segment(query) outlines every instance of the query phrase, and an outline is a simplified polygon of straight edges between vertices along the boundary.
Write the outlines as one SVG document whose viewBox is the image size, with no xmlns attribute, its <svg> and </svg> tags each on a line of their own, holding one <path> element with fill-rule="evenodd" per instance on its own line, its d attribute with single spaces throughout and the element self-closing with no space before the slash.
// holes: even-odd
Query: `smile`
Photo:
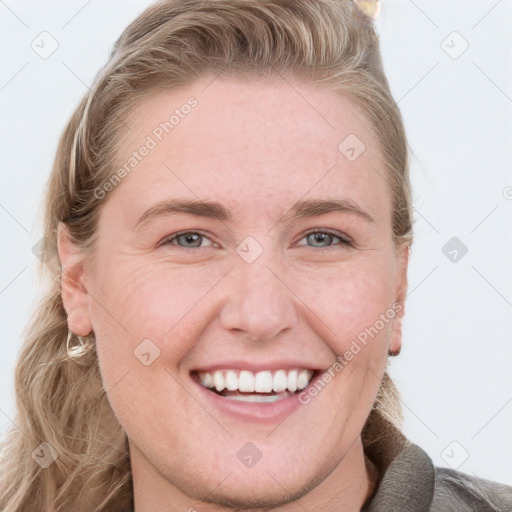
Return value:
<svg viewBox="0 0 512 512">
<path fill-rule="evenodd" d="M 287 370 L 281 369 L 274 371 L 267 370 L 255 372 L 235 369 L 224 369 L 211 372 L 198 372 L 199 383 L 204 387 L 215 392 L 222 397 L 234 400 L 249 402 L 274 402 L 288 397 L 308 386 L 313 376 L 314 372 L 308 369 L 293 369 Z"/>
</svg>

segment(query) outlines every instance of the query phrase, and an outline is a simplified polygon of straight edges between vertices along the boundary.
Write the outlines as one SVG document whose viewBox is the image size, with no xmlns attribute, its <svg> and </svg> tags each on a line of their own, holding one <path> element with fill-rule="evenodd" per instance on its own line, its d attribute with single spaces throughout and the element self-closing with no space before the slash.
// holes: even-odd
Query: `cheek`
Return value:
<svg viewBox="0 0 512 512">
<path fill-rule="evenodd" d="M 109 344 L 109 352 L 114 356 L 113 350 L 123 349 L 132 352 L 144 339 L 151 339 L 163 352 L 167 348 L 172 348 L 174 359 L 187 349 L 185 340 L 194 338 L 178 334 L 190 330 L 191 324 L 198 315 L 207 316 L 205 299 L 225 273 L 224 269 L 208 267 L 185 267 L 175 268 L 157 261 L 142 265 L 135 261 L 121 258 L 103 265 L 103 269 L 115 269 L 99 273 L 91 285 L 91 313 L 94 331 L 98 340 Z M 178 347 L 175 340 L 179 340 Z"/>
<path fill-rule="evenodd" d="M 365 348 L 370 347 L 370 341 L 387 339 L 392 323 L 393 313 L 392 306 L 395 299 L 395 293 L 392 266 L 387 265 L 385 261 L 374 260 L 342 265 L 328 272 L 320 269 L 314 269 L 306 274 L 294 276 L 293 281 L 296 285 L 297 294 L 308 308 L 318 318 L 317 325 L 321 326 L 322 337 L 336 354 L 341 354 L 350 349 L 353 341 L 357 340 L 359 345 Z M 381 349 L 376 348 L 380 353 Z"/>
<path fill-rule="evenodd" d="M 105 357 L 112 359 L 133 356 L 133 352 L 143 340 L 150 339 L 161 351 L 163 358 L 170 364 L 179 362 L 194 346 L 202 329 L 218 315 L 219 289 L 229 295 L 230 277 L 222 282 L 230 270 L 229 261 L 224 264 L 207 262 L 203 265 L 175 265 L 157 258 L 141 264 L 139 259 L 123 255 L 108 258 L 91 285 L 92 294 L 91 311 L 93 326 L 98 342 L 107 345 L 104 349 Z M 290 301 L 309 324 L 336 354 L 346 352 L 353 340 L 364 335 L 393 304 L 392 267 L 382 255 L 367 254 L 333 264 L 320 263 L 298 267 L 290 266 L 283 274 L 282 279 L 290 285 L 290 291 L 283 289 L 280 300 Z M 379 329 L 379 339 L 385 339 L 388 326 Z"/>
</svg>

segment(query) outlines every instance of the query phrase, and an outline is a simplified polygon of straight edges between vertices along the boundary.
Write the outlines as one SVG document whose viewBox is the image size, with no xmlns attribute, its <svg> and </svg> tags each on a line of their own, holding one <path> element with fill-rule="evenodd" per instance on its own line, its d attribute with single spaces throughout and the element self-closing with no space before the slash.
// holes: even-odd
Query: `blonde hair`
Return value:
<svg viewBox="0 0 512 512">
<path fill-rule="evenodd" d="M 64 222 L 76 247 L 92 250 L 102 204 L 109 198 L 98 199 L 93 192 L 115 173 L 116 148 L 125 115 L 152 90 L 186 86 L 200 77 L 215 76 L 221 72 L 233 78 L 250 79 L 265 76 L 288 76 L 333 88 L 357 103 L 370 120 L 384 160 L 385 176 L 391 193 L 393 238 L 397 248 L 412 244 L 412 214 L 407 145 L 400 113 L 394 102 L 382 68 L 378 37 L 370 19 L 354 8 L 352 2 L 341 0 L 170 0 L 154 4 L 126 28 L 113 47 L 106 65 L 99 71 L 92 86 L 71 117 L 61 137 L 46 191 L 44 206 L 44 251 L 55 252 L 58 222 Z M 15 372 L 15 386 L 17 409 L 16 428 L 11 429 L 2 445 L 0 502 L 3 512 L 26 511 L 126 511 L 134 506 L 127 438 L 111 409 L 102 384 L 94 343 L 89 353 L 79 360 L 69 358 L 66 349 L 68 326 L 60 288 L 61 264 L 57 256 L 44 263 L 41 274 L 48 287 L 29 324 Z M 387 450 L 400 440 L 401 408 L 397 391 L 386 370 L 376 401 L 362 432 L 364 449 L 382 468 L 391 456 Z M 33 461 L 32 452 L 45 441 L 59 454 L 55 462 L 45 470 Z"/>
</svg>

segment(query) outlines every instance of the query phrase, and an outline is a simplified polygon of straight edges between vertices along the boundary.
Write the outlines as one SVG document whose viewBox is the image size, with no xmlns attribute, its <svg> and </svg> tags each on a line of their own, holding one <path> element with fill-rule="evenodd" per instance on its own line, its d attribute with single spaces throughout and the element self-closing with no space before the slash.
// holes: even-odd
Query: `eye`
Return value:
<svg viewBox="0 0 512 512">
<path fill-rule="evenodd" d="M 207 247 L 219 247 L 219 244 L 213 242 L 205 235 L 201 233 L 193 231 L 177 233 L 166 238 L 159 244 L 160 246 L 171 245 L 176 245 L 184 249 L 197 249 Z M 315 248 L 327 248 L 336 245 L 343 245 L 352 246 L 352 241 L 346 236 L 341 233 L 322 230 L 316 230 L 305 234 L 301 240 L 306 239 L 308 246 Z M 204 241 L 209 242 L 205 246 Z"/>
<path fill-rule="evenodd" d="M 320 230 L 316 230 L 308 233 L 302 238 L 313 244 L 308 246 L 318 248 L 329 247 L 333 245 L 345 245 L 352 246 L 352 241 L 346 236 L 338 232 L 324 231 Z M 333 243 L 336 238 L 341 243 Z"/>
<path fill-rule="evenodd" d="M 197 232 L 181 232 L 170 236 L 164 239 L 159 245 L 177 245 L 184 249 L 193 249 L 205 247 L 210 246 L 215 246 L 219 245 L 211 241 L 209 238 L 202 234 Z M 202 245 L 202 243 L 205 239 L 211 243 L 208 245 Z"/>
</svg>

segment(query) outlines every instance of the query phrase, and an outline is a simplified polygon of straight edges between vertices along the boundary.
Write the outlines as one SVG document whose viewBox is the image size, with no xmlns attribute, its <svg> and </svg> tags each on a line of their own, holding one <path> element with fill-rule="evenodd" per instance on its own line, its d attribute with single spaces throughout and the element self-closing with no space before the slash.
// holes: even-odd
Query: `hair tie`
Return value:
<svg viewBox="0 0 512 512">
<path fill-rule="evenodd" d="M 380 10 L 380 0 L 352 0 L 352 4 L 356 9 L 356 13 L 358 12 L 363 14 L 368 18 L 374 20 L 378 17 Z"/>
</svg>

